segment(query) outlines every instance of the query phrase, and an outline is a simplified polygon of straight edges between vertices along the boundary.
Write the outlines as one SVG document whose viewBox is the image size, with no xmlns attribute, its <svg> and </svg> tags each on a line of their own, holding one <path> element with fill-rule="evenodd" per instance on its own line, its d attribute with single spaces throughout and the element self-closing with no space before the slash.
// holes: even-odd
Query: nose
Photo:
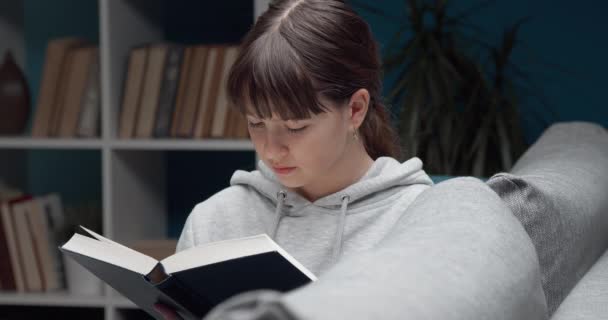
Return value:
<svg viewBox="0 0 608 320">
<path fill-rule="evenodd" d="M 271 162 L 280 162 L 288 153 L 288 148 L 280 135 L 274 134 L 270 134 L 266 133 L 263 147 L 264 157 Z"/>
</svg>

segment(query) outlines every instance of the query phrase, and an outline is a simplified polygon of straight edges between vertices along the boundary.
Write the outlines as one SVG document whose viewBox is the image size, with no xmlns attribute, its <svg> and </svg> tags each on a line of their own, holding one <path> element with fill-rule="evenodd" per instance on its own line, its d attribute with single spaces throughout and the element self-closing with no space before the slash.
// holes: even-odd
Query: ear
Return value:
<svg viewBox="0 0 608 320">
<path fill-rule="evenodd" d="M 348 111 L 349 121 L 351 125 L 354 130 L 358 129 L 361 125 L 366 116 L 367 112 L 369 108 L 370 97 L 369 93 L 367 89 L 360 89 L 351 96 L 348 107 Z"/>
</svg>

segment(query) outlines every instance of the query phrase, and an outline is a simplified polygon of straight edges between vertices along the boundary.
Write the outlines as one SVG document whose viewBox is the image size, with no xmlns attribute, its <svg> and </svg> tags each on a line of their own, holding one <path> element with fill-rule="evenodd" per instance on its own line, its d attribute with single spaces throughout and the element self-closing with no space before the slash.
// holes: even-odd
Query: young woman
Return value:
<svg viewBox="0 0 608 320">
<path fill-rule="evenodd" d="M 196 206 L 188 218 L 178 243 L 178 251 L 209 242 L 266 233 L 301 263 L 318 276 L 342 258 L 373 246 L 385 236 L 416 196 L 432 184 L 419 159 L 413 158 L 401 163 L 396 160 L 399 155 L 398 142 L 381 97 L 381 65 L 377 47 L 367 23 L 341 0 L 287 0 L 273 2 L 245 38 L 240 55 L 230 73 L 228 89 L 232 104 L 247 117 L 250 136 L 260 160 L 256 172 L 236 171 L 231 179 L 230 186 Z"/>
</svg>

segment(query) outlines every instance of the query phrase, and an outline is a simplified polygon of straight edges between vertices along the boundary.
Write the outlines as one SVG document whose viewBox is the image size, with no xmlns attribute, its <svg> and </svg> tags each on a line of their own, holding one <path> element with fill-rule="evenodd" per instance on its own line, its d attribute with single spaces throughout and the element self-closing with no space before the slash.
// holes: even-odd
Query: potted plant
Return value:
<svg viewBox="0 0 608 320">
<path fill-rule="evenodd" d="M 471 34 L 480 28 L 469 22 L 468 17 L 476 10 L 468 10 L 464 13 L 450 15 L 447 0 L 405 0 L 403 10 L 407 17 L 395 18 L 400 27 L 386 48 L 384 60 L 384 74 L 394 73 L 397 78 L 387 98 L 388 105 L 393 105 L 399 114 L 397 125 L 403 151 L 402 158 L 420 157 L 425 164 L 425 170 L 431 174 L 450 175 L 468 175 L 487 177 L 499 171 L 508 171 L 516 160 L 528 147 L 524 139 L 520 114 L 522 101 L 538 91 L 530 90 L 530 79 L 512 59 L 512 52 L 518 44 L 518 32 L 528 18 L 521 19 L 505 29 L 497 45 L 491 45 Z M 356 6 L 387 18 L 392 16 L 377 8 L 357 1 Z M 474 8 L 480 8 L 492 1 L 486 1 Z"/>
</svg>

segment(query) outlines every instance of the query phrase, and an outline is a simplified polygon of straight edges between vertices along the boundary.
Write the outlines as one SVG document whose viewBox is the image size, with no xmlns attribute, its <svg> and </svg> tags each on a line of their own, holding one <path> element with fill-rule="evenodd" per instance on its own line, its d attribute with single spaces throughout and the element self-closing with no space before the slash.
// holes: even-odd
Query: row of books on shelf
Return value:
<svg viewBox="0 0 608 320">
<path fill-rule="evenodd" d="M 64 218 L 61 200 L 57 194 L 51 194 L 34 198 L 29 195 L 22 195 L 0 202 L 0 289 L 4 291 L 27 292 L 43 292 L 59 290 L 65 287 L 63 268 L 56 238 Z"/>
<path fill-rule="evenodd" d="M 130 52 L 124 85 L 119 132 L 119 138 L 143 138 L 162 137 L 185 138 L 247 138 L 248 134 L 246 118 L 229 106 L 226 84 L 230 69 L 235 62 L 240 49 L 238 45 L 201 45 L 185 46 L 168 43 L 157 43 L 134 48 Z"/>
<path fill-rule="evenodd" d="M 248 135 L 246 119 L 238 112 L 229 107 L 226 84 L 229 72 L 237 57 L 239 50 L 239 45 L 195 45 L 187 46 L 169 43 L 153 43 L 133 48 L 130 52 L 126 65 L 119 117 L 118 136 L 123 139 L 138 138 L 223 138 L 246 139 Z M 99 47 L 75 36 L 50 40 L 47 47 L 32 128 L 32 136 L 37 138 L 56 137 L 66 138 L 83 137 L 98 137 L 100 133 L 101 100 Z"/>
<path fill-rule="evenodd" d="M 76 37 L 66 37 L 50 40 L 47 46 L 32 128 L 32 137 L 60 137 L 64 138 L 81 137 L 99 137 L 101 99 L 99 79 L 100 78 L 98 46 Z"/>
<path fill-rule="evenodd" d="M 70 276 L 71 271 L 65 263 L 59 247 L 78 230 L 73 220 L 79 218 L 82 222 L 82 216 L 87 216 L 89 220 L 99 213 L 98 209 L 90 208 L 91 205 L 74 207 L 64 206 L 59 195 L 55 193 L 36 197 L 19 193 L 7 195 L 0 192 L 0 291 L 22 293 L 31 292 L 42 293 L 72 290 L 79 283 L 72 283 L 74 279 L 79 280 L 83 278 Z M 177 243 L 176 239 L 141 239 L 127 242 L 125 246 L 159 260 L 174 254 Z"/>
</svg>

